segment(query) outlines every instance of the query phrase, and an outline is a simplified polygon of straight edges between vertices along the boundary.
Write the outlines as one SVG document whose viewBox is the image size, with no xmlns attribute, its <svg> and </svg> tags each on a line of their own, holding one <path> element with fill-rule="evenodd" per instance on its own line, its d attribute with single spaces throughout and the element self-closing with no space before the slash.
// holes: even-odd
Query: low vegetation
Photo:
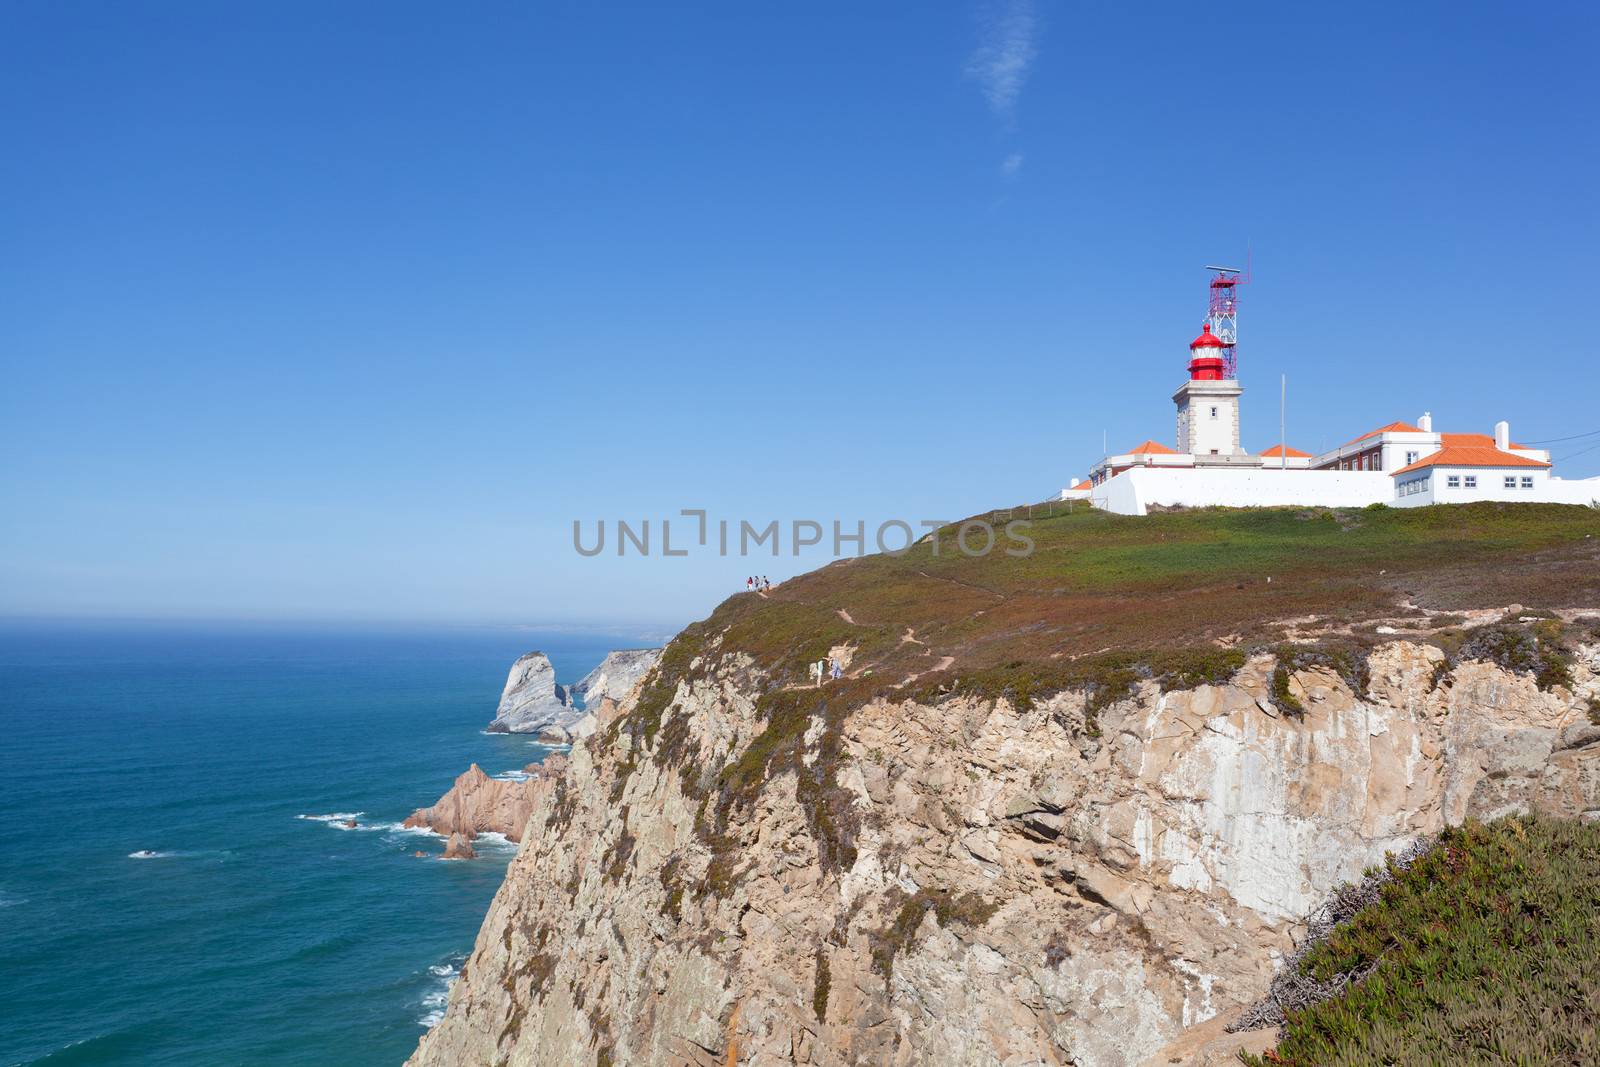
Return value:
<svg viewBox="0 0 1600 1067">
<path fill-rule="evenodd" d="M 935 887 L 920 890 L 913 894 L 901 894 L 903 898 L 890 924 L 873 935 L 871 945 L 872 966 L 887 981 L 892 980 L 894 961 L 899 953 L 910 946 L 927 913 L 932 910 L 940 927 L 945 928 L 958 925 L 972 929 L 981 928 L 995 913 L 997 906 L 974 894 L 956 894 L 947 889 Z"/>
<path fill-rule="evenodd" d="M 1276 663 L 1271 681 L 1271 699 L 1275 706 L 1286 714 L 1299 715 L 1305 712 L 1304 704 L 1291 692 L 1290 679 L 1296 672 L 1319 668 L 1329 671 L 1341 679 L 1351 691 L 1359 696 L 1367 695 L 1370 677 L 1365 648 L 1358 645 L 1331 645 L 1299 646 L 1283 644 L 1273 649 Z"/>
<path fill-rule="evenodd" d="M 815 975 L 812 1004 L 815 1015 L 819 1022 L 825 1022 L 831 983 L 830 965 L 826 945 L 819 942 L 816 954 Z"/>
<path fill-rule="evenodd" d="M 1600 876 L 1600 825 L 1535 817 L 1512 817 L 1487 825 L 1471 824 L 1444 832 L 1432 849 L 1382 883 L 1376 899 L 1310 949 L 1298 961 L 1299 972 L 1314 985 L 1343 990 L 1330 998 L 1289 1013 L 1275 1050 L 1241 1059 L 1256 1066 L 1309 1067 L 1313 1065 L 1470 1064 L 1569 1065 L 1600 1063 Z"/>
<path fill-rule="evenodd" d="M 634 716 L 645 739 L 652 738 L 675 683 L 702 644 L 720 634 L 721 647 L 748 653 L 780 685 L 803 684 L 807 666 L 841 644 L 856 650 L 852 672 L 872 680 L 880 691 L 915 675 L 915 688 L 964 685 L 970 691 L 1005 689 L 1026 703 L 1072 672 L 1069 663 L 1109 653 L 1279 646 L 1291 621 L 1313 618 L 1320 629 L 1349 630 L 1376 618 L 1421 612 L 1404 601 L 1441 612 L 1511 603 L 1550 608 L 1600 602 L 1600 513 L 1577 506 L 1480 504 L 1416 509 L 1207 509 L 1129 517 L 1061 504 L 1035 508 L 1029 533 L 1036 546 L 1030 557 L 966 556 L 957 549 L 954 524 L 900 554 L 845 559 L 777 586 L 768 596 L 737 594 L 674 642 Z M 1028 518 L 1027 508 L 989 516 L 993 521 Z"/>
<path fill-rule="evenodd" d="M 1501 625 L 1471 631 L 1452 660 L 1479 660 L 1494 663 L 1508 670 L 1532 674 L 1540 688 L 1572 685 L 1570 652 L 1564 647 L 1565 634 L 1559 622 L 1547 619 L 1534 622 L 1531 626 Z"/>
</svg>

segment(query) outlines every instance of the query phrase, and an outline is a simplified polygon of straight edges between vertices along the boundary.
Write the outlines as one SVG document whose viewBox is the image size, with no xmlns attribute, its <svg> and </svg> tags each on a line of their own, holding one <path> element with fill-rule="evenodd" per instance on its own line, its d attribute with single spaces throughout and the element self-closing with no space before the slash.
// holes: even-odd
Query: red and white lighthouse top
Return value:
<svg viewBox="0 0 1600 1067">
<path fill-rule="evenodd" d="M 1218 351 L 1224 347 L 1224 342 L 1211 333 L 1209 323 L 1205 323 L 1201 334 L 1190 345 L 1192 357 L 1188 367 L 1192 380 L 1217 381 L 1223 380 L 1225 365 Z"/>
</svg>

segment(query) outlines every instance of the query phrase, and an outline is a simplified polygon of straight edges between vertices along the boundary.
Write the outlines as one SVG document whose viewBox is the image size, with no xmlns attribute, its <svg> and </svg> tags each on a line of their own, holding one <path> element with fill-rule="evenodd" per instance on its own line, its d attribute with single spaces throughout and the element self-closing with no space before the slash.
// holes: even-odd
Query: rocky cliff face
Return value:
<svg viewBox="0 0 1600 1067">
<path fill-rule="evenodd" d="M 665 692 L 643 686 L 609 726 L 575 749 L 567 769 L 534 783 L 528 834 L 491 908 L 441 1024 L 425 1035 L 412 1064 L 1003 1064 L 1125 1065 L 1201 1061 L 1224 1016 L 1260 996 L 1305 915 L 1336 885 L 1405 843 L 1450 823 L 1531 806 L 1584 819 L 1600 817 L 1600 727 L 1590 722 L 1600 694 L 1600 643 L 1580 646 L 1566 682 L 1541 689 L 1533 674 L 1474 660 L 1451 664 L 1437 647 L 1399 639 L 1372 649 L 1357 689 L 1331 670 L 1252 656 L 1226 683 L 1166 692 L 1147 680 L 1121 701 L 1097 708 L 1081 690 L 1035 700 L 960 696 L 879 699 L 842 711 L 822 692 L 804 695 L 791 760 L 772 757 L 775 708 L 756 699 L 766 680 L 747 657 L 709 644 Z"/>
<path fill-rule="evenodd" d="M 606 699 L 619 704 L 658 661 L 662 652 L 661 648 L 621 650 L 609 652 L 602 662 L 582 680 L 572 687 L 572 695 L 583 703 L 585 710 L 591 713 L 599 713 Z"/>
</svg>

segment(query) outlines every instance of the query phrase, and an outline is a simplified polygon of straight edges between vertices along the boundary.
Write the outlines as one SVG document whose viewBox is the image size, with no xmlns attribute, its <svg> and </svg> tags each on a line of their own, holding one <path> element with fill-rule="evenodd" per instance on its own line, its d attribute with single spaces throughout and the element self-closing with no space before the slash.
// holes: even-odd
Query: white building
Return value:
<svg viewBox="0 0 1600 1067">
<path fill-rule="evenodd" d="M 1403 422 L 1387 423 L 1317 457 L 1281 444 L 1255 455 L 1241 448 L 1241 384 L 1225 376 L 1222 344 L 1208 325 L 1190 345 L 1189 379 L 1174 393 L 1178 449 L 1149 439 L 1129 451 L 1104 457 L 1092 470 L 1089 479 L 1062 491 L 1062 499 L 1089 499 L 1095 506 L 1126 514 L 1145 514 L 1151 506 L 1313 506 L 1348 507 L 1382 503 L 1403 507 L 1488 500 L 1600 505 L 1600 478 L 1564 480 L 1553 475 L 1550 453 L 1511 442 L 1508 423 L 1501 421 L 1491 434 L 1434 432 L 1431 414 L 1425 412 L 1415 425 Z"/>
</svg>

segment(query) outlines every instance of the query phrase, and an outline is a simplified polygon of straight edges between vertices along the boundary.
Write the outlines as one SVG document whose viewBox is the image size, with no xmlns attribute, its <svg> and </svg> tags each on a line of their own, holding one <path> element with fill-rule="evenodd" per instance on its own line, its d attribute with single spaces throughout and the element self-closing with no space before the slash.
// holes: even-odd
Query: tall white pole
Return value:
<svg viewBox="0 0 1600 1067">
<path fill-rule="evenodd" d="M 1286 421 L 1286 374 L 1282 374 L 1280 388 L 1280 435 L 1281 469 L 1287 470 Z"/>
</svg>

